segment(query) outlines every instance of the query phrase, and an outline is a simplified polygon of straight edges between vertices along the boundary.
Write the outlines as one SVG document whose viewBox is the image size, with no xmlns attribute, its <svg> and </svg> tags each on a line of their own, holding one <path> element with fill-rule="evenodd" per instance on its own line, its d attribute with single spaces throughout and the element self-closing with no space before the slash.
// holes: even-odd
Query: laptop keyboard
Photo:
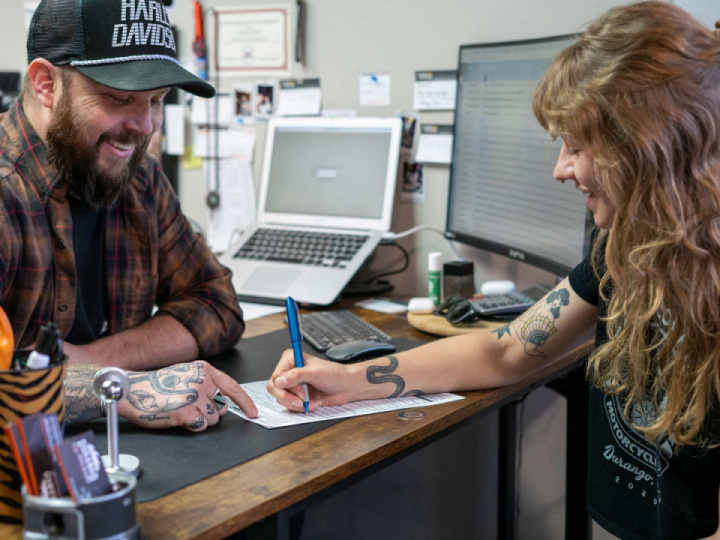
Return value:
<svg viewBox="0 0 720 540">
<path fill-rule="evenodd" d="M 362 340 L 392 341 L 389 336 L 374 326 L 348 310 L 329 311 L 301 314 L 300 318 L 303 337 L 309 343 L 318 351 L 323 352 L 335 345 L 351 341 Z"/>
<path fill-rule="evenodd" d="M 348 263 L 367 240 L 370 236 L 358 234 L 343 234 L 333 233 L 260 228 L 256 230 L 247 242 L 235 253 L 234 258 L 270 261 L 317 266 L 345 268 Z"/>
</svg>

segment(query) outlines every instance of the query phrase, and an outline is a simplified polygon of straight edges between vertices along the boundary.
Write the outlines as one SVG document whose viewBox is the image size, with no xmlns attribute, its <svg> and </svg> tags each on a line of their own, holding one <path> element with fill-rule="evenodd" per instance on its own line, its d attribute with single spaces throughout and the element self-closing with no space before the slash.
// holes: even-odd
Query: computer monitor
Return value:
<svg viewBox="0 0 720 540">
<path fill-rule="evenodd" d="M 592 219 L 586 208 L 584 198 L 570 181 L 562 184 L 552 179 L 552 173 L 562 141 L 554 141 L 539 125 L 532 112 L 531 103 L 536 85 L 554 57 L 575 40 L 577 36 L 561 36 L 549 38 L 512 42 L 466 45 L 460 47 L 459 56 L 457 101 L 446 230 L 448 238 L 525 262 L 564 277 L 580 261 L 589 247 Z"/>
</svg>

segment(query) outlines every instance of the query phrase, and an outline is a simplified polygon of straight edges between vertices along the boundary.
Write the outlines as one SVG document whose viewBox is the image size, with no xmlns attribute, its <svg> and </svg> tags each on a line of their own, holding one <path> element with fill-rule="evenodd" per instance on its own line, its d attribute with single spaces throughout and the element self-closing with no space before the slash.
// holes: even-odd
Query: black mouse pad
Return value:
<svg viewBox="0 0 720 540">
<path fill-rule="evenodd" d="M 327 421 L 270 430 L 242 419 L 231 413 L 226 413 L 218 424 L 199 434 L 190 433 L 181 428 L 158 430 L 147 430 L 125 421 L 120 422 L 119 452 L 135 455 L 140 461 L 141 475 L 137 491 L 137 502 L 149 501 L 194 483 L 328 427 L 343 420 Z M 211 359 L 210 363 L 240 382 L 249 382 L 268 379 L 284 350 L 290 347 L 289 335 L 285 329 L 242 341 L 236 348 Z M 102 454 L 107 453 L 106 427 L 103 419 L 89 423 L 69 425 L 65 430 L 66 438 L 91 428 L 95 431 L 98 447 Z M 393 340 L 400 352 L 422 345 L 422 341 L 398 338 Z M 310 354 L 321 355 L 303 342 L 303 349 Z"/>
</svg>

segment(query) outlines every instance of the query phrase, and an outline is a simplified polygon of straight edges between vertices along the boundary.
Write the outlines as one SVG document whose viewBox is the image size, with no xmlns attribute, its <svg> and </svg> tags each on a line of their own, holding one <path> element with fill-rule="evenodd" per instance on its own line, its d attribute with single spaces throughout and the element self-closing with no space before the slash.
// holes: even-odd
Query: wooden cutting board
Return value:
<svg viewBox="0 0 720 540">
<path fill-rule="evenodd" d="M 441 336 L 452 336 L 488 330 L 493 330 L 508 323 L 502 322 L 483 320 L 470 324 L 452 325 L 443 316 L 429 314 L 407 313 L 408 323 L 416 329 L 426 333 Z"/>
</svg>

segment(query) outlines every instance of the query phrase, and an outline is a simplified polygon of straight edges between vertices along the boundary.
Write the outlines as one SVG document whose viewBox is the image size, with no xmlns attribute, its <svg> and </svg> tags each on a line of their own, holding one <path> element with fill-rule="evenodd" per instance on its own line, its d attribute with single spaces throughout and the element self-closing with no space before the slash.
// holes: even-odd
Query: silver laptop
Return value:
<svg viewBox="0 0 720 540">
<path fill-rule="evenodd" d="M 322 305 L 330 305 L 373 251 L 384 233 L 390 230 L 402 127 L 400 118 L 276 118 L 268 123 L 258 205 L 258 222 L 233 243 L 220 260 L 233 271 L 233 283 L 240 300 L 281 304 L 290 295 L 298 302 Z"/>
</svg>

